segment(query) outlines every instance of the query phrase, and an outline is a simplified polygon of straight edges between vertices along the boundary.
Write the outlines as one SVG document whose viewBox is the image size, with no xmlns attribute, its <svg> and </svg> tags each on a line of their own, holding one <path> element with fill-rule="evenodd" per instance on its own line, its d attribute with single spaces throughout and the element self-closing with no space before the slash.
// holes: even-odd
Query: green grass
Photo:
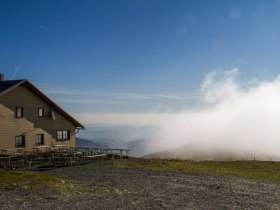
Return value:
<svg viewBox="0 0 280 210">
<path fill-rule="evenodd" d="M 0 190 L 11 190 L 15 189 L 22 190 L 31 190 L 39 192 L 41 191 L 49 190 L 67 199 L 72 197 L 81 192 L 85 190 L 85 187 L 81 185 L 73 184 L 69 181 L 61 179 L 44 174 L 36 172 L 24 171 L 2 171 L 0 174 Z"/>
<path fill-rule="evenodd" d="M 229 162 L 211 161 L 203 161 L 177 160 L 151 159 L 142 159 L 132 158 L 127 161 L 115 161 L 113 167 L 128 169 L 129 168 L 134 168 L 148 170 L 160 170 L 180 172 L 191 173 L 207 174 L 211 174 L 233 176 L 251 179 L 269 181 L 280 182 L 280 162 L 258 161 L 233 161 Z"/>
</svg>

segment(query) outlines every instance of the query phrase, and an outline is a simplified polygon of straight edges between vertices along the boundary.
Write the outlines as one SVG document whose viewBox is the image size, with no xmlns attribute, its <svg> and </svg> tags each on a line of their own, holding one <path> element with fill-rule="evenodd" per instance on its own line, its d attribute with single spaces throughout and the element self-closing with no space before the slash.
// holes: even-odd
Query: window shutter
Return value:
<svg viewBox="0 0 280 210">
<path fill-rule="evenodd" d="M 22 136 L 22 146 L 25 147 L 25 136 Z"/>
</svg>

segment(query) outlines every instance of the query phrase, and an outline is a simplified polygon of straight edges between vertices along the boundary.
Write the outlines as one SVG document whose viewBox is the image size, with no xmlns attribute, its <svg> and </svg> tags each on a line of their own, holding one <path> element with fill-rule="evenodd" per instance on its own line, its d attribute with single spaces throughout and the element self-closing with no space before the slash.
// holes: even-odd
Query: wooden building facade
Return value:
<svg viewBox="0 0 280 210">
<path fill-rule="evenodd" d="M 24 150 L 30 150 L 37 146 L 49 146 L 64 145 L 68 147 L 76 147 L 76 134 L 80 129 L 84 129 L 84 126 L 67 113 L 27 80 L 4 80 L 2 75 L 0 73 L 0 150 L 6 149 L 21 148 Z"/>
</svg>

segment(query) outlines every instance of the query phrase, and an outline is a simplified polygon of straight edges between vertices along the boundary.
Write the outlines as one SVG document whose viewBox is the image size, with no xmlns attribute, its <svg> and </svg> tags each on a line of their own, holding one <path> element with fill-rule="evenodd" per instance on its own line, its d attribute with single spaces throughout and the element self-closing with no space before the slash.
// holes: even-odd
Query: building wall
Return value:
<svg viewBox="0 0 280 210">
<path fill-rule="evenodd" d="M 70 121 L 66 118 L 54 110 L 56 117 L 55 121 L 50 114 L 50 105 L 26 86 L 22 85 L 5 94 L 0 96 L 0 149 L 4 149 L 15 148 L 15 136 L 21 135 L 25 135 L 25 149 L 32 149 L 35 145 L 35 138 L 36 134 L 44 134 L 44 145 L 64 145 L 73 147 L 76 145 L 75 130 L 75 125 Z M 69 130 L 71 135 L 69 140 L 60 141 L 56 140 L 56 134 L 57 130 Z M 23 107 L 23 118 L 15 118 L 15 107 Z M 44 117 L 38 117 L 38 107 L 44 108 Z"/>
</svg>

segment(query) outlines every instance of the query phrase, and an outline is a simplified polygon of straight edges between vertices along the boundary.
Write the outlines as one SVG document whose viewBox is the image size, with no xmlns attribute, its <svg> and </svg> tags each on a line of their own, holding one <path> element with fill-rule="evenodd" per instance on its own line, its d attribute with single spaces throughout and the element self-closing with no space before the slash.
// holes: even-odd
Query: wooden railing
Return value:
<svg viewBox="0 0 280 210">
<path fill-rule="evenodd" d="M 67 147 L 64 145 L 57 145 L 53 146 L 37 146 L 30 150 L 25 150 L 21 148 L 9 149 L 4 149 L 0 150 L 0 168 L 7 169 L 19 168 L 20 167 L 33 168 L 37 166 L 47 166 L 51 167 L 60 166 L 67 166 L 83 164 L 99 161 L 108 160 L 113 160 L 117 158 L 128 158 L 130 150 L 126 149 L 99 148 L 93 147 Z"/>
</svg>

